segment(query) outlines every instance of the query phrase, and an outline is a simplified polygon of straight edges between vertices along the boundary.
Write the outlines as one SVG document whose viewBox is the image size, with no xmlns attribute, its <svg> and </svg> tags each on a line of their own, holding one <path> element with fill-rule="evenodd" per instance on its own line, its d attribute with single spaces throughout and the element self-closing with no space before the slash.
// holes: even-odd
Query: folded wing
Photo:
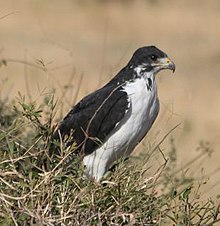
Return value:
<svg viewBox="0 0 220 226">
<path fill-rule="evenodd" d="M 58 140 L 62 139 L 63 141 L 65 137 L 69 137 L 66 145 L 69 146 L 76 142 L 77 146 L 76 153 L 84 153 L 85 155 L 90 154 L 100 145 L 105 141 L 110 133 L 116 128 L 120 121 L 124 118 L 129 107 L 128 97 L 126 92 L 120 87 L 109 86 L 105 86 L 82 99 L 78 104 L 76 104 L 63 120 L 54 134 L 54 139 Z"/>
</svg>

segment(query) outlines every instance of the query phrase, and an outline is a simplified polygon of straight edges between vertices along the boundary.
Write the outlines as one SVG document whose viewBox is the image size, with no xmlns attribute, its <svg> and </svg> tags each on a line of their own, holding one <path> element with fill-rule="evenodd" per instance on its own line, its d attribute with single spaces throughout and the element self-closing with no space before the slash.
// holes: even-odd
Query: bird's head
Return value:
<svg viewBox="0 0 220 226">
<path fill-rule="evenodd" d="M 138 68 L 138 71 L 151 72 L 154 74 L 158 73 L 160 70 L 169 69 L 173 71 L 174 73 L 175 69 L 175 65 L 173 61 L 171 61 L 169 57 L 162 51 L 156 47 L 154 46 L 145 46 L 147 47 L 143 47 L 136 50 L 128 64 L 129 67 L 137 70 Z"/>
</svg>

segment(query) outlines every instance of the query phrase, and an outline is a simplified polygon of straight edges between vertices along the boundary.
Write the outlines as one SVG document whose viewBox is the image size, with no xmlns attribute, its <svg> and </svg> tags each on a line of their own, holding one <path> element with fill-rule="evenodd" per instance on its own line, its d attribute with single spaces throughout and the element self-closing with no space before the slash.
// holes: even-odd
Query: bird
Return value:
<svg viewBox="0 0 220 226">
<path fill-rule="evenodd" d="M 157 90 L 157 86 L 155 77 L 158 72 L 167 69 L 175 71 L 175 63 L 162 51 L 153 45 L 151 46 L 145 46 L 137 49 L 132 56 L 125 67 L 124 67 L 106 84 L 102 87 L 86 96 L 77 103 L 62 120 L 59 124 L 53 135 L 53 139 L 62 142 L 67 149 L 73 146 L 73 154 L 69 161 L 72 161 L 76 156 L 80 155 L 85 169 L 84 175 L 99 182 L 106 173 L 119 159 L 128 157 L 149 131 L 158 115 L 160 106 Z"/>
</svg>

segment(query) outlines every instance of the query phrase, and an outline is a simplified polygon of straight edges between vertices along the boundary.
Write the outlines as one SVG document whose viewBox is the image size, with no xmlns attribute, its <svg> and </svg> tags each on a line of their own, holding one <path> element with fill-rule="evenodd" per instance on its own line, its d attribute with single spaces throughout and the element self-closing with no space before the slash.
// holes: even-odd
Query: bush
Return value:
<svg viewBox="0 0 220 226">
<path fill-rule="evenodd" d="M 160 143 L 153 149 L 148 151 L 148 155 L 143 158 L 133 158 L 125 162 L 119 162 L 114 172 L 110 172 L 100 184 L 83 176 L 83 167 L 77 162 L 67 166 L 64 160 L 70 154 L 64 149 L 60 155 L 54 155 L 52 159 L 48 154 L 53 128 L 52 124 L 56 103 L 52 94 L 45 97 L 44 103 L 38 106 L 34 103 L 30 104 L 26 103 L 24 98 L 20 93 L 16 103 L 0 103 L 0 160 L 0 225 L 11 225 L 150 225 L 213 225 L 220 221 L 219 216 L 219 207 L 211 199 L 205 202 L 200 197 L 199 189 L 203 184 L 202 180 L 198 185 L 192 178 L 187 176 L 177 169 L 176 147 L 172 138 L 168 161 L 160 150 Z M 159 150 L 165 162 L 150 176 L 149 169 L 152 153 Z M 211 150 L 208 146 L 202 143 L 199 157 L 209 154 Z"/>
</svg>

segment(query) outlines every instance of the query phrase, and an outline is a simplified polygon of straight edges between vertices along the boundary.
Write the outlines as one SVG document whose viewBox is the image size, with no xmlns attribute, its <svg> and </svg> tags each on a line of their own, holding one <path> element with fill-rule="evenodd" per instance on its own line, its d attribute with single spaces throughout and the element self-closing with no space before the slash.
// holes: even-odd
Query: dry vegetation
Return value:
<svg viewBox="0 0 220 226">
<path fill-rule="evenodd" d="M 1 115 L 0 146 L 1 150 L 0 155 L 0 224 L 4 226 L 9 225 L 167 225 L 171 223 L 175 225 L 215 225 L 220 221 L 219 214 L 219 207 L 216 202 L 212 200 L 202 201 L 200 187 L 206 183 L 205 179 L 196 182 L 193 177 L 188 176 L 187 171 L 194 161 L 210 154 L 211 150 L 208 144 L 200 144 L 200 155 L 191 162 L 186 164 L 181 170 L 176 167 L 176 148 L 173 140 L 171 140 L 169 155 L 167 159 L 161 151 L 160 146 L 169 134 L 158 144 L 152 149 L 146 150 L 138 157 L 127 162 L 119 162 L 115 170 L 107 175 L 101 183 L 89 180 L 83 176 L 83 170 L 77 160 L 70 165 L 66 165 L 64 160 L 69 154 L 69 150 L 61 149 L 61 154 L 49 158 L 48 151 L 51 141 L 52 127 L 55 105 L 53 94 L 45 96 L 44 103 L 38 106 L 34 103 L 28 104 L 21 94 L 17 100 L 12 111 L 7 103 L 2 102 L 0 111 Z M 152 157 L 156 151 L 160 154 L 164 163 L 158 167 L 154 173 L 149 173 L 152 163 Z M 44 113 L 44 120 L 41 119 Z"/>
</svg>

